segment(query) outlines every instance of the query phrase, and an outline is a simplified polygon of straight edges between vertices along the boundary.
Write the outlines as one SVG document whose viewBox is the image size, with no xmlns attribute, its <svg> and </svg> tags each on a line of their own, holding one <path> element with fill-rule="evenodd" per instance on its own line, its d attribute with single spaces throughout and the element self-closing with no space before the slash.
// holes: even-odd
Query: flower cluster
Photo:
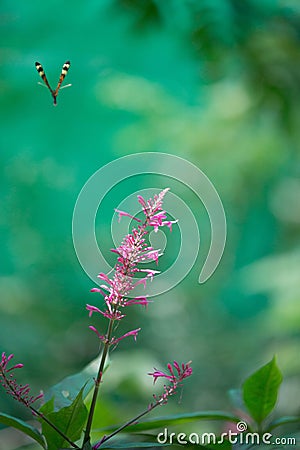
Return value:
<svg viewBox="0 0 300 450">
<path fill-rule="evenodd" d="M 154 406 L 166 404 L 169 396 L 176 394 L 176 389 L 184 379 L 192 375 L 191 361 L 185 364 L 183 362 L 180 367 L 177 361 L 173 361 L 173 368 L 170 363 L 167 365 L 169 373 L 162 372 L 154 368 L 154 372 L 148 374 L 153 376 L 154 384 L 158 378 L 163 378 L 167 379 L 170 383 L 169 385 L 164 385 L 164 393 L 158 396 L 154 394 L 153 397 L 156 402 L 149 405 L 149 409 L 152 409 Z M 175 368 L 176 373 L 173 372 Z"/>
<path fill-rule="evenodd" d="M 138 195 L 138 202 L 142 205 L 142 210 L 145 216 L 145 220 L 143 221 L 123 211 L 115 210 L 119 215 L 119 220 L 123 216 L 129 217 L 139 223 L 137 227 L 132 229 L 131 233 L 125 236 L 120 246 L 110 251 L 117 253 L 117 262 L 114 269 L 114 274 L 112 278 L 101 272 L 97 277 L 104 282 L 99 288 L 94 288 L 90 291 L 100 293 L 103 297 L 107 308 L 104 311 L 92 305 L 86 306 L 90 316 L 94 313 L 100 313 L 105 317 L 113 321 L 119 321 L 125 316 L 124 309 L 127 306 L 139 304 L 144 306 L 148 305 L 149 301 L 146 296 L 137 296 L 133 298 L 128 298 L 129 294 L 137 285 L 142 284 L 145 286 L 148 279 L 153 279 L 153 276 L 160 272 L 150 269 L 143 269 L 137 266 L 140 263 L 148 260 L 158 262 L 161 252 L 150 247 L 145 238 L 149 231 L 149 227 L 153 228 L 156 233 L 161 226 L 167 226 L 171 229 L 173 223 L 178 222 L 166 220 L 166 213 L 162 208 L 163 199 L 168 189 L 164 189 L 152 199 L 146 201 L 142 196 Z M 112 338 L 109 343 L 111 345 L 116 344 L 119 340 L 131 335 L 136 339 L 137 334 L 140 329 L 136 329 L 127 333 L 120 338 Z M 96 328 L 92 326 L 89 328 L 96 333 L 98 337 L 102 342 L 107 343 L 107 337 L 98 332 Z M 139 279 L 135 278 L 138 273 L 142 273 L 143 277 Z"/>
<path fill-rule="evenodd" d="M 19 363 L 9 368 L 8 365 L 9 361 L 13 358 L 13 354 L 6 356 L 5 352 L 3 352 L 0 364 L 0 381 L 3 386 L 8 394 L 21 403 L 28 407 L 43 396 L 42 392 L 37 396 L 29 396 L 30 388 L 28 384 L 23 385 L 19 385 L 14 377 L 13 370 L 23 367 L 23 364 Z"/>
</svg>

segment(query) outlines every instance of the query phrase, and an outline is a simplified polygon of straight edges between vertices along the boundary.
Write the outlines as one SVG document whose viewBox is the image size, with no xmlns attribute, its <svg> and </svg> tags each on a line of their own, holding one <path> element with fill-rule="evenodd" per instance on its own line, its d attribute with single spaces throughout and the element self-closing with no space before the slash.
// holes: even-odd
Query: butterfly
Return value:
<svg viewBox="0 0 300 450">
<path fill-rule="evenodd" d="M 48 81 L 43 68 L 42 66 L 39 62 L 35 62 L 35 65 L 38 72 L 40 76 L 43 80 L 45 84 L 48 88 L 50 91 L 53 98 L 54 104 L 55 106 L 57 103 L 57 97 L 59 90 L 66 87 L 71 86 L 71 84 L 66 85 L 62 87 L 61 86 L 62 83 L 64 79 L 67 74 L 70 67 L 70 61 L 66 61 L 63 65 L 59 79 L 57 86 L 55 90 L 52 89 Z"/>
</svg>

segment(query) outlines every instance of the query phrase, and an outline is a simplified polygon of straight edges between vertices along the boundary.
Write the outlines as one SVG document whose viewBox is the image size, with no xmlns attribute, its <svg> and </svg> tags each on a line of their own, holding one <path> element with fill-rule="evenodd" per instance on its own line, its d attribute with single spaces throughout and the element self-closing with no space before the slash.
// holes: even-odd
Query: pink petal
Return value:
<svg viewBox="0 0 300 450">
<path fill-rule="evenodd" d="M 94 311 L 95 312 L 100 313 L 102 314 L 101 310 L 98 308 L 92 305 L 87 304 L 86 306 L 86 310 L 90 311 L 89 312 L 89 317 L 91 317 Z"/>
<path fill-rule="evenodd" d="M 115 209 L 115 212 L 117 212 L 119 216 L 119 223 L 122 216 L 130 217 L 132 219 L 138 221 L 136 222 L 141 222 L 141 220 L 136 218 L 130 214 L 126 212 Z"/>
</svg>

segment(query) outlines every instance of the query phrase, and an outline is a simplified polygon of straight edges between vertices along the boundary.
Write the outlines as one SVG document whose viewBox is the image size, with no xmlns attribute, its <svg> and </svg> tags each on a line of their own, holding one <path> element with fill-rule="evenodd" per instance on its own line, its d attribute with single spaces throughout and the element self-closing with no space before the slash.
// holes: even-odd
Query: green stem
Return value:
<svg viewBox="0 0 300 450">
<path fill-rule="evenodd" d="M 33 412 L 34 414 L 38 416 L 43 420 L 51 427 L 66 441 L 74 448 L 80 450 L 80 447 L 79 447 L 68 438 L 60 429 L 56 427 L 56 425 L 49 420 L 46 416 L 38 411 L 34 408 L 30 406 L 30 408 Z"/>
<path fill-rule="evenodd" d="M 114 319 L 110 319 L 110 320 L 106 337 L 106 343 L 105 343 L 101 359 L 97 377 L 95 381 L 95 385 L 92 400 L 87 422 L 85 433 L 84 432 L 83 446 L 90 441 L 90 435 L 92 424 L 94 414 L 98 395 L 100 385 L 102 378 L 106 357 L 107 357 L 111 343 L 110 342 L 113 329 Z M 135 246 L 137 247 L 143 235 L 144 229 L 140 230 L 140 235 L 137 239 Z M 125 267 L 125 271 L 124 276 L 126 277 L 129 269 L 131 261 L 127 261 L 128 263 Z M 142 227 L 145 228 L 150 218 L 147 215 L 147 218 Z M 117 305 L 114 305 L 114 313 L 117 309 Z M 142 413 L 138 418 L 142 416 L 148 412 Z M 126 424 L 122 429 L 126 426 L 129 424 Z"/>
<path fill-rule="evenodd" d="M 147 414 L 155 408 L 161 404 L 161 402 L 157 402 L 157 403 L 153 405 L 149 408 L 138 415 L 121 426 L 119 428 L 109 435 L 108 436 L 104 436 L 101 441 L 101 444 L 105 442 L 110 439 L 117 434 L 127 427 L 133 424 L 134 424 L 141 418 Z"/>
<path fill-rule="evenodd" d="M 111 337 L 113 328 L 114 320 L 111 318 L 108 327 L 106 343 L 105 343 L 103 351 L 95 384 L 91 405 L 89 412 L 87 423 L 84 436 L 83 445 L 90 441 L 90 435 L 92 423 L 96 405 L 100 384 L 102 379 L 105 362 L 109 351 Z"/>
<path fill-rule="evenodd" d="M 117 434 L 127 427 L 138 422 L 138 420 L 150 412 L 158 406 L 160 406 L 165 402 L 164 398 L 160 398 L 156 403 L 152 404 L 144 411 L 138 415 L 121 426 L 108 436 L 104 436 L 101 441 L 101 445 L 105 442 L 110 439 Z M 169 394 L 172 395 L 172 394 L 173 393 Z"/>
</svg>

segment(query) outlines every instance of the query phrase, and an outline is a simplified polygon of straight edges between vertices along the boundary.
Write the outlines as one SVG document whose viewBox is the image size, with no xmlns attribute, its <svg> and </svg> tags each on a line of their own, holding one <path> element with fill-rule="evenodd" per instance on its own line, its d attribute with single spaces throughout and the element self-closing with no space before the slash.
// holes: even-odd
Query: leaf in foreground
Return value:
<svg viewBox="0 0 300 450">
<path fill-rule="evenodd" d="M 76 442 L 80 437 L 87 418 L 87 410 L 85 405 L 83 402 L 83 387 L 71 405 L 63 408 L 58 411 L 52 412 L 46 417 L 63 432 L 71 441 Z M 56 450 L 67 446 L 68 444 L 63 437 L 56 432 L 49 424 L 42 420 L 42 431 L 46 438 L 48 445 L 48 450 Z"/>
<path fill-rule="evenodd" d="M 46 444 L 44 439 L 40 432 L 34 427 L 31 425 L 22 420 L 6 414 L 2 413 L 0 413 L 0 423 L 14 428 L 20 431 L 30 437 L 38 443 L 45 449 L 46 449 Z"/>
<path fill-rule="evenodd" d="M 282 381 L 282 375 L 276 363 L 275 356 L 271 361 L 252 374 L 243 384 L 243 398 L 249 412 L 254 420 L 259 424 L 266 418 L 273 409 L 277 400 L 279 387 Z"/>
</svg>

